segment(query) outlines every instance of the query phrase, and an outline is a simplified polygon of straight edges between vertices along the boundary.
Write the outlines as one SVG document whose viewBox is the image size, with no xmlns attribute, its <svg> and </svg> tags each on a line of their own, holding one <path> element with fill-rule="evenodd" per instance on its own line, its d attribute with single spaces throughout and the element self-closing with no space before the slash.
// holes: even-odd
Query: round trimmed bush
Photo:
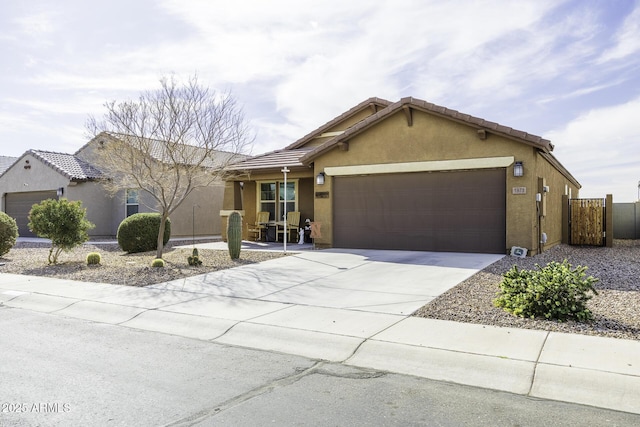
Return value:
<svg viewBox="0 0 640 427">
<path fill-rule="evenodd" d="M 165 267 L 165 262 L 164 260 L 160 258 L 157 258 L 153 260 L 151 266 L 155 268 L 161 268 Z"/>
<path fill-rule="evenodd" d="M 0 256 L 2 256 L 9 252 L 15 244 L 18 236 L 18 228 L 15 219 L 3 212 L 0 212 Z"/>
<path fill-rule="evenodd" d="M 117 241 L 122 250 L 128 253 L 134 253 L 152 251 L 157 249 L 157 241 L 161 219 L 160 213 L 138 213 L 128 217 L 122 221 L 118 228 L 117 235 Z M 163 246 L 168 242 L 171 234 L 171 223 L 169 218 L 167 218 L 163 238 Z"/>
<path fill-rule="evenodd" d="M 96 252 L 92 252 L 87 255 L 86 259 L 87 265 L 99 265 L 101 262 L 101 255 Z"/>
</svg>

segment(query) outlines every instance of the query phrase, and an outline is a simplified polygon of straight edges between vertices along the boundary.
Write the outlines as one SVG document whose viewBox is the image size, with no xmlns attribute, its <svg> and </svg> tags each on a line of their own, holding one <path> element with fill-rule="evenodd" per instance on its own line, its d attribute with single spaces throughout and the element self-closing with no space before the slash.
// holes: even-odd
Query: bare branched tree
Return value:
<svg viewBox="0 0 640 427">
<path fill-rule="evenodd" d="M 238 154 L 247 153 L 253 141 L 244 118 L 243 112 L 230 93 L 219 93 L 199 85 L 196 77 L 192 77 L 185 83 L 180 85 L 173 76 L 160 79 L 161 89 L 142 93 L 136 101 L 112 101 L 105 103 L 106 113 L 100 122 L 91 116 L 86 124 L 89 131 L 94 136 L 101 134 L 101 146 L 91 151 L 91 160 L 110 179 L 104 182 L 106 187 L 113 194 L 124 189 L 139 189 L 149 194 L 155 201 L 162 218 L 158 238 L 157 258 L 161 258 L 163 251 L 163 236 L 166 220 L 194 190 L 225 179 L 227 166 L 238 159 Z"/>
</svg>

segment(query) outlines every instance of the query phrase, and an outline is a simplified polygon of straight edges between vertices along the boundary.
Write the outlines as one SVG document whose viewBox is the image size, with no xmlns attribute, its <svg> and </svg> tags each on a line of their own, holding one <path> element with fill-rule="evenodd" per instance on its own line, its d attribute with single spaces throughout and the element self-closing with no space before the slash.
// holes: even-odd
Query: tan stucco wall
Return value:
<svg viewBox="0 0 640 427">
<path fill-rule="evenodd" d="M 573 197 L 577 197 L 578 189 L 546 160 L 539 155 L 537 149 L 520 141 L 489 133 L 484 140 L 479 138 L 476 128 L 427 113 L 413 110 L 413 126 L 408 126 L 406 117 L 403 112 L 399 112 L 352 138 L 348 143 L 348 151 L 334 149 L 315 159 L 312 173 L 304 172 L 312 179 L 308 182 L 314 188 L 307 193 L 313 196 L 313 221 L 320 222 L 322 236 L 314 242 L 320 246 L 332 247 L 333 176 L 327 175 L 324 185 L 316 185 L 314 177 L 328 168 L 336 167 L 450 160 L 510 157 L 514 160 L 523 162 L 524 176 L 513 177 L 513 164 L 506 165 L 506 232 L 505 253 L 513 246 L 525 247 L 534 255 L 539 249 L 538 215 L 536 208 L 536 194 L 538 190 L 538 177 L 544 177 L 551 190 L 546 196 L 547 216 L 542 219 L 542 229 L 548 236 L 547 249 L 561 240 L 561 196 L 566 185 L 571 188 Z M 255 182 L 245 182 L 243 207 L 246 212 L 247 221 L 255 221 Z M 282 173 L 261 174 L 253 171 L 250 180 L 282 180 Z M 317 197 L 318 192 L 322 194 L 329 197 Z M 226 200 L 232 199 L 228 194 Z"/>
<path fill-rule="evenodd" d="M 195 224 L 195 236 L 209 236 L 221 234 L 221 223 L 219 213 L 222 207 L 224 188 L 224 184 L 220 183 L 206 188 L 201 188 L 194 190 L 174 212 L 170 216 L 172 224 L 172 236 L 177 237 L 192 236 Z M 195 223 L 193 219 L 195 216 Z"/>
<path fill-rule="evenodd" d="M 219 212 L 221 208 L 224 189 L 224 184 L 219 184 L 207 189 L 198 189 L 188 196 L 178 208 L 170 215 L 172 230 L 171 237 L 191 237 L 195 231 L 195 236 L 209 236 L 220 235 L 220 223 Z M 121 190 L 112 197 L 110 207 L 112 236 L 116 235 L 119 224 L 126 218 L 125 191 Z M 148 193 L 141 191 L 139 195 L 139 204 L 138 213 L 144 213 L 159 212 L 158 205 L 155 199 Z M 193 226 L 193 219 L 195 215 L 195 230 Z"/>
<path fill-rule="evenodd" d="M 221 234 L 221 225 L 219 212 L 223 204 L 224 188 L 225 184 L 221 182 L 206 187 L 194 190 L 170 216 L 172 228 L 172 237 L 185 237 L 192 236 L 195 230 L 195 236 L 212 236 Z M 125 190 L 120 190 L 112 198 L 112 203 L 110 208 L 111 224 L 114 236 L 120 223 L 126 217 L 125 196 Z M 159 211 L 157 201 L 148 193 L 140 192 L 139 213 Z M 81 148 L 76 155 L 81 158 L 90 162 L 94 152 L 97 148 L 98 140 L 94 139 Z M 195 216 L 195 228 L 193 220 Z"/>
<path fill-rule="evenodd" d="M 102 185 L 98 182 L 84 182 L 80 183 L 71 183 L 65 190 L 64 196 L 69 200 L 74 201 L 81 201 L 83 206 L 86 210 L 86 218 L 96 226 L 88 232 L 91 237 L 110 237 L 115 235 L 115 231 L 113 227 L 113 209 L 114 199 L 107 193 Z"/>
<path fill-rule="evenodd" d="M 310 141 L 306 143 L 305 147 L 315 147 L 320 145 L 332 139 L 335 135 L 331 135 L 332 133 L 344 131 L 355 124 L 365 119 L 375 113 L 372 108 L 366 108 L 353 114 L 352 116 L 348 117 L 329 128 L 323 133 L 330 135 L 328 136 L 319 136 Z"/>
<path fill-rule="evenodd" d="M 413 126 L 408 126 L 405 115 L 400 112 L 350 140 L 348 151 L 333 150 L 315 160 L 315 175 L 328 167 L 353 165 L 467 159 L 508 156 L 513 156 L 514 160 L 524 162 L 524 177 L 514 177 L 512 165 L 506 168 L 506 244 L 505 251 L 512 246 L 522 246 L 535 251 L 538 247 L 537 217 L 535 199 L 539 166 L 537 151 L 529 145 L 500 136 L 489 133 L 487 139 L 481 141 L 475 128 L 426 113 L 413 111 Z M 315 220 L 322 223 L 322 238 L 316 242 L 326 246 L 332 246 L 332 197 L 315 200 Z M 549 205 L 554 204 L 553 215 L 546 220 L 548 228 L 551 223 L 555 224 L 548 243 L 556 240 L 556 229 L 561 230 L 560 218 L 556 218 L 555 211 L 556 198 L 549 200 Z M 315 191 L 319 191 L 332 193 L 332 178 L 328 176 L 324 186 L 316 186 Z M 552 167 L 544 171 L 551 181 L 561 175 Z M 526 187 L 526 194 L 513 194 L 513 187 Z"/>
<path fill-rule="evenodd" d="M 546 205 L 546 215 L 540 218 L 541 232 L 546 233 L 547 237 L 546 245 L 542 245 L 542 252 L 562 242 L 562 196 L 570 192 L 572 198 L 579 198 L 579 189 L 569 180 L 561 174 L 542 156 L 538 155 L 536 161 L 536 178 L 537 188 L 536 192 L 542 194 L 543 201 Z M 542 179 L 544 183 L 549 188 L 549 192 L 545 193 L 542 188 Z"/>
</svg>

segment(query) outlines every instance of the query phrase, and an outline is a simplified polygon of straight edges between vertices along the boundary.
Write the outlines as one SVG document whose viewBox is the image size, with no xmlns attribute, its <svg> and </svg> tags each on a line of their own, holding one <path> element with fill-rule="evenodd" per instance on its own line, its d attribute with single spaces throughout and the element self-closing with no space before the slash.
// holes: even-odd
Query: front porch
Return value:
<svg viewBox="0 0 640 427">
<path fill-rule="evenodd" d="M 314 190 L 315 182 L 314 169 L 299 162 L 299 158 L 309 150 L 293 150 L 285 152 L 277 152 L 266 155 L 254 164 L 250 160 L 243 162 L 242 169 L 237 169 L 235 178 L 226 182 L 222 212 L 223 240 L 226 240 L 226 216 L 233 211 L 240 211 L 243 217 L 243 240 L 255 240 L 256 236 L 249 233 L 249 229 L 262 225 L 265 232 L 270 238 L 260 240 L 282 240 L 283 233 L 278 231 L 285 219 L 286 213 L 295 212 L 295 217 L 300 216 L 294 230 L 287 234 L 289 243 L 298 243 L 299 237 L 295 229 L 304 228 L 306 220 L 314 221 Z M 265 212 L 265 217 L 268 213 L 268 220 L 258 220 L 258 212 Z"/>
<path fill-rule="evenodd" d="M 253 251 L 276 252 L 281 252 L 294 253 L 315 250 L 313 243 L 305 243 L 301 244 L 293 243 L 287 243 L 286 250 L 285 252 L 284 242 L 259 242 L 242 240 L 241 251 Z M 220 241 L 216 242 L 195 243 L 195 246 L 199 249 L 223 250 L 224 251 L 228 250 L 227 242 Z M 183 247 L 192 248 L 194 245 L 186 245 Z"/>
</svg>

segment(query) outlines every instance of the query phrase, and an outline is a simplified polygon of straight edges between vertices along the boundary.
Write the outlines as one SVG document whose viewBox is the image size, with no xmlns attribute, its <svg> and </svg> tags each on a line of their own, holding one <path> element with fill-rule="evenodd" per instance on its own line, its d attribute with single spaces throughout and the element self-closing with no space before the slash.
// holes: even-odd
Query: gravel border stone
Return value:
<svg viewBox="0 0 640 427">
<path fill-rule="evenodd" d="M 231 260 L 228 251 L 219 250 L 199 249 L 199 257 L 204 263 L 200 266 L 189 266 L 187 260 L 192 253 L 192 248 L 175 248 L 181 245 L 189 245 L 192 240 L 170 241 L 162 253 L 166 264 L 165 268 L 153 268 L 151 264 L 156 255 L 156 251 L 131 254 L 124 253 L 116 243 L 89 242 L 69 252 L 64 252 L 60 255 L 58 265 L 47 265 L 50 244 L 21 242 L 17 243 L 11 251 L 0 258 L 0 263 L 5 263 L 0 268 L 0 273 L 8 273 L 40 276 L 89 282 L 134 286 L 145 286 L 206 273 L 264 261 L 285 256 L 283 253 L 275 252 L 242 251 L 238 260 Z M 89 252 L 97 252 L 102 256 L 100 265 L 87 266 L 86 257 Z"/>
<path fill-rule="evenodd" d="M 584 334 L 640 340 L 640 240 L 614 240 L 613 248 L 558 245 L 537 256 L 524 258 L 507 256 L 489 266 L 435 299 L 414 313 L 414 316 L 478 324 Z M 573 321 L 561 322 L 538 319 L 528 319 L 517 317 L 493 305 L 493 301 L 496 297 L 503 274 L 515 265 L 522 269 L 535 269 L 537 264 L 543 266 L 552 261 L 562 262 L 565 258 L 573 267 L 588 266 L 586 273 L 600 280 L 594 285 L 598 293 L 587 303 L 594 316 L 594 321 L 590 323 L 581 323 Z"/>
<path fill-rule="evenodd" d="M 558 245 L 538 256 L 523 258 L 506 256 L 438 297 L 415 312 L 413 316 L 479 324 L 584 334 L 640 340 L 640 240 L 614 240 L 613 248 Z M 20 242 L 7 254 L 0 258 L 0 273 L 12 273 L 100 283 L 135 286 L 144 286 L 287 256 L 279 252 L 243 251 L 239 260 L 232 261 L 227 251 L 199 249 L 203 264 L 197 267 L 189 266 L 186 261 L 192 249 L 175 247 L 190 244 L 191 240 L 169 242 L 164 252 L 166 268 L 154 268 L 150 266 L 156 251 L 136 254 L 125 254 L 115 243 L 89 242 L 69 252 L 63 252 L 57 265 L 46 265 L 50 244 Z M 516 264 L 519 268 L 534 269 L 536 264 L 543 266 L 552 261 L 562 262 L 565 258 L 574 267 L 579 265 L 588 267 L 587 273 L 600 280 L 595 284 L 598 294 L 589 301 L 588 306 L 595 316 L 592 323 L 565 322 L 519 318 L 493 305 L 503 273 Z M 99 252 L 103 261 L 97 266 L 87 266 L 86 255 L 90 252 Z"/>
</svg>

